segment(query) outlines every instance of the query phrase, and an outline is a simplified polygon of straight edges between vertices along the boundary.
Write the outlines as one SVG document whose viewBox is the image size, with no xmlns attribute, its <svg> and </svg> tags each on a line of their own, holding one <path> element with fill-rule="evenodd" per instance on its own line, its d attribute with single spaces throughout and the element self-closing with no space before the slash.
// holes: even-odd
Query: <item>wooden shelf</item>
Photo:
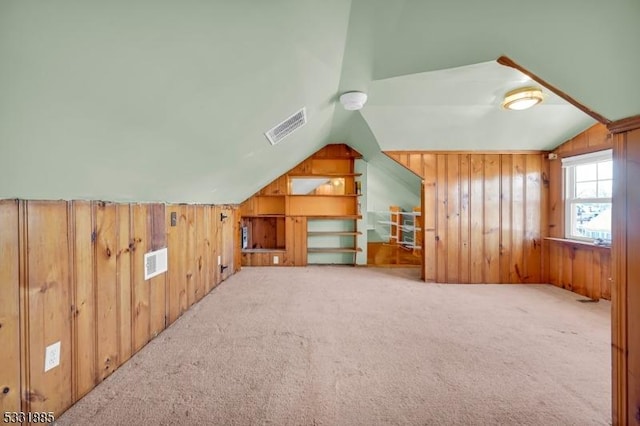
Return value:
<svg viewBox="0 0 640 426">
<path fill-rule="evenodd" d="M 272 252 L 285 253 L 286 251 L 285 249 L 279 248 L 258 248 L 254 249 L 242 249 L 241 252 L 244 253 L 268 253 Z"/>
<path fill-rule="evenodd" d="M 309 253 L 353 253 L 362 252 L 362 248 L 347 248 L 341 247 L 343 248 L 308 248 L 307 251 Z"/>
<path fill-rule="evenodd" d="M 261 214 L 255 215 L 242 215 L 242 218 L 283 218 L 286 216 L 283 214 Z"/>
<path fill-rule="evenodd" d="M 362 215 L 325 215 L 327 216 L 321 215 L 310 215 L 312 216 L 307 216 L 307 218 L 312 220 L 316 219 L 321 220 L 337 220 L 354 219 L 354 220 L 358 219 L 362 219 Z"/>
<path fill-rule="evenodd" d="M 562 238 L 546 237 L 543 239 L 546 240 L 562 244 L 573 246 L 581 246 L 609 250 L 611 249 L 611 245 L 599 245 L 591 242 L 579 240 L 566 239 Z"/>
<path fill-rule="evenodd" d="M 289 173 L 288 176 L 291 177 L 311 177 L 309 178 L 318 177 L 357 177 L 362 176 L 362 173 L 347 173 L 331 172 L 329 173 Z"/>
<path fill-rule="evenodd" d="M 362 235 L 362 233 L 361 232 L 353 231 L 311 231 L 306 234 L 311 237 L 316 236 L 353 236 Z"/>
<path fill-rule="evenodd" d="M 290 194 L 289 197 L 357 197 L 362 196 L 362 194 Z"/>
</svg>

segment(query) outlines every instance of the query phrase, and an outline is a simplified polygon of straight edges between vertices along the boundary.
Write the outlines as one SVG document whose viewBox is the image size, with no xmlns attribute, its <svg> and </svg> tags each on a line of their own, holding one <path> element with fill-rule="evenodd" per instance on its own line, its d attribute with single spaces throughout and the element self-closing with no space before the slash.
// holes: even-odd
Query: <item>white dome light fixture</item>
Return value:
<svg viewBox="0 0 640 426">
<path fill-rule="evenodd" d="M 511 110 L 524 110 L 532 107 L 542 102 L 544 97 L 541 89 L 534 87 L 523 87 L 511 91 L 505 94 L 504 100 L 502 104 L 503 108 Z"/>
<path fill-rule="evenodd" d="M 354 91 L 352 92 L 346 92 L 340 96 L 340 101 L 343 105 L 345 109 L 351 111 L 355 110 L 359 110 L 363 107 L 367 100 L 367 94 L 362 92 Z"/>
</svg>

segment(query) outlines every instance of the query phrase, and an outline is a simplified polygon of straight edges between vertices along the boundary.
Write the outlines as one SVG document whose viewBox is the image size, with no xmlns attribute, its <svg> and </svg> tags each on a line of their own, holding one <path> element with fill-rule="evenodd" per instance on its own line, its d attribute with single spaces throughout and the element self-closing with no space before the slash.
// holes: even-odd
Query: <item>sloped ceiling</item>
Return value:
<svg viewBox="0 0 640 426">
<path fill-rule="evenodd" d="M 585 105 L 613 120 L 640 114 L 640 87 L 635 83 L 640 57 L 636 44 L 640 39 L 640 2 L 627 0 L 593 1 L 576 0 L 527 2 L 498 0 L 481 1 L 285 0 L 266 2 L 255 0 L 222 0 L 58 1 L 4 0 L 0 5 L 0 196 L 36 199 L 80 198 L 131 201 L 233 203 L 241 201 L 327 143 L 346 142 L 361 151 L 368 160 L 409 181 L 416 179 L 380 155 L 380 149 L 439 149 L 422 125 L 398 127 L 398 117 L 412 117 L 412 99 L 393 93 L 398 85 L 406 94 L 424 87 L 429 72 L 486 63 L 504 54 L 566 92 Z M 307 107 L 309 123 L 273 148 L 262 133 L 303 106 Z M 574 123 L 563 128 L 539 132 L 537 141 L 521 140 L 522 150 L 549 147 L 581 126 Z M 371 94 L 371 103 L 360 112 L 347 112 L 335 104 L 340 92 L 361 89 Z M 444 123 L 453 118 L 434 104 Z M 478 143 L 486 149 L 484 132 L 477 133 Z M 473 128 L 485 120 L 468 121 L 471 136 Z M 497 142 L 494 149 L 515 149 Z M 426 97 L 418 107 L 429 108 Z M 464 146 L 475 146 L 470 138 Z"/>
<path fill-rule="evenodd" d="M 370 84 L 368 105 L 362 113 L 383 151 L 396 150 L 420 150 L 426 147 L 436 150 L 550 150 L 594 124 L 595 120 L 563 99 L 548 90 L 544 92 L 545 98 L 542 104 L 526 111 L 509 111 L 500 107 L 505 93 L 524 86 L 538 85 L 519 71 L 491 61 L 479 64 L 374 81 Z"/>
</svg>

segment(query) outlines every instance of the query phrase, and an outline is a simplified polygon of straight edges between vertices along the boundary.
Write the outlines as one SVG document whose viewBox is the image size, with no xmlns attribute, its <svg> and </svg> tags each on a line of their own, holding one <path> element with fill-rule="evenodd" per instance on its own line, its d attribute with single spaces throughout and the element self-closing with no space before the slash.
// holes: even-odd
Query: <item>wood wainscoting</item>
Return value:
<svg viewBox="0 0 640 426">
<path fill-rule="evenodd" d="M 422 152 L 386 152 L 386 154 L 424 179 L 423 213 L 424 229 L 424 280 L 446 283 L 543 283 L 542 241 L 547 235 L 548 161 L 542 152 L 512 153 Z"/>
<path fill-rule="evenodd" d="M 142 204 L 123 204 L 83 201 L 34 201 L 0 200 L 0 366 L 0 412 L 53 412 L 56 417 L 101 382 L 209 291 L 235 271 L 234 247 L 237 243 L 237 210 L 229 206 Z M 144 280 L 144 253 L 168 246 L 168 273 Z M 44 369 L 46 348 L 60 341 L 60 364 L 49 370 Z M 222 266 L 229 266 L 223 271 L 218 265 L 218 255 Z"/>
<path fill-rule="evenodd" d="M 543 280 L 547 282 L 596 300 L 602 298 L 611 300 L 611 278 L 612 264 L 610 248 L 581 243 L 565 239 L 565 206 L 563 198 L 563 176 L 561 159 L 566 157 L 595 152 L 612 148 L 612 136 L 604 125 L 597 124 L 562 144 L 552 152 L 557 154 L 557 159 L 549 161 L 549 239 L 545 241 L 545 266 Z"/>
</svg>

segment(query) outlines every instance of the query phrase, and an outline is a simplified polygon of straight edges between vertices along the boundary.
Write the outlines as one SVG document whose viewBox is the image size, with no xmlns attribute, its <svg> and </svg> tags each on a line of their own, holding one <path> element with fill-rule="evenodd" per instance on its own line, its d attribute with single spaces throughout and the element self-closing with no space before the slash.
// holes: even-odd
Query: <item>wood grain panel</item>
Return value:
<svg viewBox="0 0 640 426">
<path fill-rule="evenodd" d="M 36 412 L 53 411 L 57 417 L 73 403 L 72 375 L 72 358 L 71 317 L 72 297 L 70 285 L 69 233 L 66 201 L 52 202 L 29 201 L 27 205 L 27 226 L 26 224 L 28 255 L 25 284 L 27 291 L 24 295 L 27 299 L 28 310 L 25 324 L 28 341 L 28 358 L 29 380 L 24 391 L 26 410 Z M 46 348 L 60 341 L 60 364 L 46 372 L 44 370 Z"/>
<path fill-rule="evenodd" d="M 155 337 L 166 327 L 166 304 L 167 282 L 167 273 L 163 273 L 149 280 L 149 319 L 150 337 Z M 148 231 L 150 246 L 147 251 L 155 251 L 167 247 L 167 240 L 165 216 L 166 216 L 165 207 L 163 204 L 150 204 L 149 209 L 151 222 Z"/>
<path fill-rule="evenodd" d="M 507 153 L 421 152 L 425 219 L 424 266 L 426 279 L 441 282 L 482 283 L 505 283 L 538 282 L 542 279 L 543 257 L 542 241 L 549 223 L 546 217 L 548 202 L 548 170 L 543 155 L 538 152 L 522 153 Z M 417 153 L 392 152 L 387 154 L 402 165 L 416 169 Z M 432 248 L 429 242 L 432 236 L 435 240 Z M 529 244 L 525 254 L 525 243 Z M 528 253 L 533 254 L 529 260 Z"/>
<path fill-rule="evenodd" d="M 169 216 L 162 204 L 132 205 L 85 201 L 63 202 L 0 200 L 0 333 L 4 345 L 0 352 L 0 409 L 12 411 L 53 411 L 57 417 L 76 400 L 82 397 L 163 329 L 171 295 L 165 288 L 166 282 L 165 273 L 148 281 L 144 280 L 144 253 L 167 245 L 166 220 Z M 198 255 L 191 253 L 192 264 L 202 264 L 203 274 L 213 275 L 213 259 L 206 255 L 206 240 L 217 237 L 214 223 L 207 224 L 214 207 L 198 205 L 196 219 L 202 227 L 198 233 Z M 186 287 L 184 277 L 190 269 L 185 255 L 189 237 L 186 215 L 182 215 L 182 226 L 174 236 L 179 248 L 168 252 L 182 253 L 176 272 L 182 276 L 178 283 Z M 60 342 L 60 364 L 45 372 L 45 349 L 56 342 Z M 221 238 L 220 252 L 226 252 L 233 261 L 234 255 L 233 224 L 238 222 L 231 219 L 232 233 L 226 238 Z M 225 212 L 233 216 L 235 210 L 227 206 Z M 200 281 L 204 289 L 206 281 L 203 277 Z"/>
<path fill-rule="evenodd" d="M 118 242 L 118 248 L 116 256 L 117 272 L 117 281 L 119 302 L 118 305 L 119 334 L 120 338 L 119 343 L 119 358 L 121 363 L 125 362 L 131 357 L 133 349 L 132 344 L 132 279 L 131 259 L 134 243 L 131 237 L 131 222 L 130 218 L 131 206 L 127 204 L 117 204 Z"/>
<path fill-rule="evenodd" d="M 424 198 L 423 203 L 423 217 L 425 232 L 423 245 L 424 249 L 424 259 L 425 281 L 430 282 L 435 282 L 437 278 L 436 275 L 436 264 L 437 248 L 436 233 L 437 207 L 437 173 L 436 156 L 432 154 L 424 154 L 423 157 Z"/>
<path fill-rule="evenodd" d="M 186 282 L 183 275 L 184 267 L 184 242 L 187 229 L 186 222 L 186 206 L 182 205 L 172 205 L 167 208 L 166 215 L 166 219 L 167 223 L 172 223 L 171 215 L 175 216 L 175 224 L 169 226 L 168 231 L 168 289 L 167 293 L 168 303 L 168 324 L 172 323 L 183 313 L 186 306 Z M 184 307 L 181 301 L 185 300 Z"/>
<path fill-rule="evenodd" d="M 626 174 L 625 178 L 627 186 L 626 197 L 626 254 L 627 258 L 626 265 L 626 327 L 627 337 L 626 341 L 627 357 L 627 401 L 628 418 L 631 423 L 640 424 L 640 262 L 636 261 L 640 251 L 640 221 L 638 217 L 640 210 L 640 191 L 636 188 L 640 178 L 640 129 L 626 133 Z"/>
<path fill-rule="evenodd" d="M 222 280 L 221 277 L 219 258 L 221 260 L 223 248 L 222 245 L 222 223 L 220 220 L 221 207 L 217 206 L 212 206 L 212 216 L 211 221 L 212 227 L 213 255 L 213 259 L 214 283 L 214 287 L 220 284 Z"/>
<path fill-rule="evenodd" d="M 131 233 L 134 244 L 132 258 L 132 298 L 133 302 L 132 321 L 133 351 L 134 353 L 140 350 L 150 340 L 150 291 L 149 282 L 144 279 L 144 255 L 147 251 L 150 244 L 148 238 L 148 233 L 150 217 L 148 205 L 142 204 L 137 204 L 132 206 L 132 216 L 131 221 L 132 229 Z"/>
<path fill-rule="evenodd" d="M 437 155 L 436 162 L 437 191 L 436 198 L 437 203 L 436 218 L 437 235 L 436 240 L 436 278 L 437 282 L 448 282 L 447 275 L 448 271 L 447 264 L 448 260 L 447 257 L 448 251 L 447 247 L 449 243 L 448 237 L 447 216 L 447 185 L 447 157 L 444 155 Z"/>
<path fill-rule="evenodd" d="M 97 367 L 98 377 L 100 381 L 109 376 L 119 365 L 118 340 L 118 306 L 119 296 L 117 290 L 117 270 L 116 266 L 117 238 L 116 205 L 100 202 L 95 204 L 96 224 L 95 235 L 96 285 L 97 331 Z"/>
<path fill-rule="evenodd" d="M 471 166 L 469 154 L 460 154 L 460 244 L 459 283 L 470 283 L 470 260 L 471 256 L 470 249 L 470 200 Z"/>
<path fill-rule="evenodd" d="M 512 158 L 512 201 L 511 205 L 512 213 L 511 222 L 512 246 L 510 282 L 517 283 L 525 282 L 526 279 L 524 266 L 525 262 L 524 240 L 525 232 L 526 188 L 526 156 L 522 155 L 514 155 Z"/>
<path fill-rule="evenodd" d="M 460 229 L 460 158 L 459 155 L 446 156 L 446 179 L 447 183 L 446 188 L 446 207 L 447 238 L 446 255 L 447 281 L 453 283 L 461 282 L 460 275 L 460 256 L 461 252 Z"/>
<path fill-rule="evenodd" d="M 506 283 L 510 282 L 511 268 L 512 227 L 512 177 L 511 173 L 512 169 L 512 157 L 509 155 L 502 155 L 500 161 L 500 202 L 501 206 L 500 217 L 500 240 L 499 244 L 500 266 L 500 282 Z"/>
<path fill-rule="evenodd" d="M 471 252 L 470 261 L 470 283 L 481 283 L 485 282 L 484 271 L 484 155 L 480 154 L 473 154 L 470 156 L 471 170 L 470 193 L 470 248 Z"/>
<path fill-rule="evenodd" d="M 628 308 L 628 273 L 627 266 L 628 262 L 627 239 L 637 239 L 638 235 L 627 235 L 627 228 L 629 217 L 627 202 L 630 185 L 627 174 L 628 165 L 627 160 L 628 156 L 627 133 L 621 133 L 614 136 L 613 158 L 614 164 L 612 226 L 612 258 L 614 262 L 612 266 L 613 282 L 611 305 L 612 310 L 612 422 L 616 425 L 627 425 L 629 411 L 628 384 L 634 380 L 628 375 Z M 631 302 L 631 308 L 636 308 L 636 312 L 640 311 L 637 300 Z M 629 278 L 640 282 L 639 276 Z M 640 386 L 640 382 L 636 382 L 636 386 Z M 637 352 L 634 356 L 640 356 Z"/>
<path fill-rule="evenodd" d="M 0 295 L 0 343 L 0 367 L 0 405 L 0 412 L 19 412 L 21 408 L 20 393 L 20 327 L 19 296 L 20 262 L 18 222 L 19 214 L 17 200 L 0 200 Z"/>
<path fill-rule="evenodd" d="M 234 243 L 235 239 L 234 232 L 235 227 L 234 222 L 234 214 L 232 209 L 226 206 L 222 208 L 222 212 L 226 217 L 222 223 L 222 265 L 226 267 L 222 273 L 222 279 L 225 280 L 233 274 L 234 264 L 234 254 L 235 256 Z"/>
<path fill-rule="evenodd" d="M 484 268 L 484 282 L 491 283 L 496 283 L 500 282 L 500 232 L 501 228 L 500 215 L 501 210 L 500 205 L 500 156 L 497 154 L 484 155 L 484 213 L 483 218 L 484 248 L 483 264 Z"/>
<path fill-rule="evenodd" d="M 204 225 L 205 209 L 201 206 L 197 206 L 195 213 L 195 231 L 194 236 L 196 240 L 195 243 L 194 271 L 194 278 L 196 297 L 196 302 L 202 299 L 206 293 L 205 284 L 205 272 L 206 267 L 205 262 L 205 223 Z"/>
<path fill-rule="evenodd" d="M 187 298 L 187 303 L 185 310 L 187 309 L 195 303 L 197 296 L 195 278 L 195 249 L 196 245 L 195 226 L 195 206 L 191 205 L 186 206 L 187 221 L 186 248 L 185 254 L 186 258 L 185 263 L 187 268 L 185 272 L 184 279 L 186 280 Z"/>
<path fill-rule="evenodd" d="M 526 157 L 525 165 L 526 171 L 526 198 L 525 221 L 525 270 L 526 282 L 535 283 L 540 283 L 542 280 L 542 263 L 541 222 L 542 202 L 542 185 L 541 181 L 542 171 L 542 160 L 540 156 L 532 155 Z"/>
<path fill-rule="evenodd" d="M 214 247 L 211 241 L 215 241 L 213 237 L 211 217 L 212 217 L 212 206 L 204 206 L 203 219 L 203 233 L 202 238 L 204 238 L 203 243 L 203 262 L 204 266 L 203 271 L 204 291 L 207 295 L 214 286 L 215 274 L 213 267 L 215 258 L 214 251 Z"/>
<path fill-rule="evenodd" d="M 597 247 L 590 248 L 584 245 L 572 245 L 570 240 L 565 243 L 554 241 L 547 243 L 548 250 L 542 253 L 543 274 L 539 280 L 572 290 L 595 299 L 600 298 L 611 299 L 611 257 L 608 249 Z M 541 237 L 564 238 L 565 234 L 564 225 L 565 219 L 563 193 L 563 182 L 564 178 L 560 159 L 542 162 L 543 172 L 542 177 L 547 176 L 547 181 L 543 179 L 542 184 L 543 197 L 541 201 L 540 210 L 549 212 L 547 216 L 541 216 Z M 560 157 L 568 157 L 612 148 L 613 138 L 604 125 L 597 124 L 559 146 L 553 152 Z M 579 249 L 579 262 L 586 256 L 591 258 L 595 267 L 586 269 L 590 272 L 588 276 L 583 274 L 584 270 L 577 271 L 574 265 L 576 254 L 573 249 L 569 250 L 565 244 Z M 592 283 L 590 288 L 584 288 L 584 282 Z M 581 281 L 576 283 L 572 281 L 577 279 Z M 591 254 L 584 253 L 587 249 Z"/>
<path fill-rule="evenodd" d="M 75 321 L 74 345 L 75 399 L 79 399 L 89 392 L 98 383 L 97 362 L 97 334 L 96 285 L 94 273 L 94 218 L 92 204 L 86 201 L 73 201 L 74 245 L 73 256 L 75 291 L 74 303 L 75 309 L 74 313 Z"/>
</svg>

